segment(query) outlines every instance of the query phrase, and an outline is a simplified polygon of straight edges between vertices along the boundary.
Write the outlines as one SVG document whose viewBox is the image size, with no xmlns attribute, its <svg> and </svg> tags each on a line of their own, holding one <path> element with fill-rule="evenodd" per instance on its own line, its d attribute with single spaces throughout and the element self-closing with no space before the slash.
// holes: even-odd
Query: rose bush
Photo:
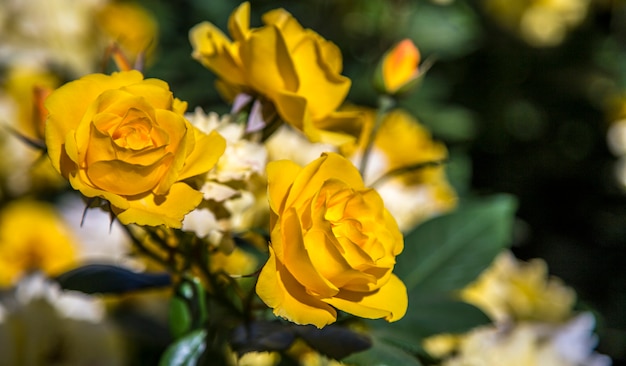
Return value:
<svg viewBox="0 0 626 366">
<path fill-rule="evenodd" d="M 52 93 L 45 102 L 49 113 L 45 131 L 45 137 L 48 154 L 55 169 L 68 179 L 72 186 L 88 197 L 99 197 L 109 201 L 112 210 L 123 224 L 162 225 L 180 227 L 184 215 L 196 207 L 202 199 L 202 194 L 182 181 L 188 178 L 206 172 L 212 168 L 225 150 L 225 141 L 218 133 L 204 134 L 188 122 L 183 116 L 187 104 L 173 97 L 166 82 L 154 79 L 144 79 L 142 74 L 136 70 L 109 75 L 93 74 L 66 84 Z"/>
<path fill-rule="evenodd" d="M 264 26 L 251 29 L 249 25 L 250 5 L 246 2 L 239 6 L 230 17 L 228 27 L 233 40 L 229 40 L 219 29 L 209 22 L 200 23 L 190 30 L 190 40 L 194 50 L 192 55 L 219 77 L 218 89 L 231 102 L 238 93 L 244 93 L 269 100 L 284 121 L 304 133 L 313 141 L 341 143 L 351 139 L 358 130 L 358 116 L 353 113 L 335 111 L 343 102 L 350 88 L 351 80 L 342 75 L 342 56 L 339 48 L 310 29 L 305 29 L 285 9 L 278 9 L 265 13 L 263 17 Z"/>
<path fill-rule="evenodd" d="M 312 324 L 320 328 L 335 321 L 338 309 L 365 318 L 384 318 L 389 321 L 399 320 L 405 313 L 407 306 L 407 291 L 401 280 L 392 273 L 396 257 L 403 249 L 403 238 L 394 219 L 385 208 L 376 190 L 366 188 L 358 171 L 349 161 L 337 154 L 331 153 L 322 156 L 303 168 L 288 160 L 270 162 L 267 167 L 269 200 L 271 211 L 270 226 L 271 234 L 270 257 L 260 273 L 256 289 L 259 296 L 277 315 L 299 324 Z"/>
</svg>

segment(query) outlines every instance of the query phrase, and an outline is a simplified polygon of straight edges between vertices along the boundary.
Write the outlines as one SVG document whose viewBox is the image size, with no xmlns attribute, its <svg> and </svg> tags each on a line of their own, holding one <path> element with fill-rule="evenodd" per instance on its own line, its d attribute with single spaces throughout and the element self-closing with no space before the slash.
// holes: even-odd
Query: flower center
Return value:
<svg viewBox="0 0 626 366">
<path fill-rule="evenodd" d="M 151 129 L 152 131 L 150 120 L 143 112 L 136 109 L 130 109 L 127 113 L 119 127 L 114 131 L 111 137 L 118 146 L 134 150 L 139 150 L 155 146 L 154 142 L 151 136 Z"/>
</svg>

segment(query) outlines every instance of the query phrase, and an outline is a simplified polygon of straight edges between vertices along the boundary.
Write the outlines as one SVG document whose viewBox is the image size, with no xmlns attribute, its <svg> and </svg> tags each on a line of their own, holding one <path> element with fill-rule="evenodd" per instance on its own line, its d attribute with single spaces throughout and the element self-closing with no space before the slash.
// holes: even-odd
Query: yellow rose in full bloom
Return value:
<svg viewBox="0 0 626 366">
<path fill-rule="evenodd" d="M 388 321 L 395 321 L 404 316 L 408 303 L 406 288 L 400 279 L 392 273 L 396 257 L 403 249 L 403 238 L 394 219 L 385 208 L 382 200 L 376 191 L 365 187 L 360 174 L 351 162 L 337 154 L 331 153 L 322 156 L 304 167 L 287 160 L 271 162 L 267 165 L 268 185 L 268 197 L 271 209 L 270 226 L 271 243 L 269 259 L 261 271 L 256 288 L 258 295 L 277 315 L 299 324 L 312 324 L 320 328 L 335 321 L 338 309 L 357 316 L 367 318 L 384 318 Z"/>
<path fill-rule="evenodd" d="M 271 102 L 282 120 L 305 133 L 310 140 L 340 143 L 352 140 L 358 125 L 358 117 L 352 113 L 335 111 L 345 99 L 351 84 L 351 80 L 342 75 L 342 56 L 339 48 L 310 29 L 304 29 L 285 9 L 278 9 L 265 13 L 263 17 L 264 26 L 251 29 L 249 25 L 250 5 L 246 2 L 239 6 L 230 17 L 228 27 L 233 40 L 228 39 L 219 29 L 209 22 L 200 23 L 190 30 L 190 40 L 194 50 L 193 56 L 218 76 L 220 92 L 231 101 L 238 93 L 245 93 Z"/>
<path fill-rule="evenodd" d="M 202 194 L 182 181 L 208 171 L 213 167 L 226 148 L 224 139 L 216 132 L 206 135 L 191 125 L 183 116 L 187 104 L 173 97 L 166 82 L 154 79 L 144 79 L 141 73 L 135 70 L 111 75 L 93 74 L 67 84 L 53 92 L 45 101 L 49 114 L 46 125 L 45 138 L 49 156 L 55 169 L 70 181 L 72 187 L 88 197 L 99 197 L 110 201 L 112 210 L 123 224 L 135 223 L 142 225 L 180 227 L 184 215 L 196 207 L 202 199 Z"/>
</svg>

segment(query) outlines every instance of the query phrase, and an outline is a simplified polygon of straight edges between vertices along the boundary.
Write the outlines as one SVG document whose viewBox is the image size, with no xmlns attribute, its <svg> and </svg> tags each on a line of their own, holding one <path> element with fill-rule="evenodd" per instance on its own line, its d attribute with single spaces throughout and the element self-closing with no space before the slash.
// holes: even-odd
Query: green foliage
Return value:
<svg viewBox="0 0 626 366">
<path fill-rule="evenodd" d="M 367 350 L 350 356 L 342 360 L 343 363 L 364 366 L 402 365 L 405 366 L 422 366 L 421 362 L 408 352 L 397 346 L 389 343 L 378 337 L 373 337 L 373 346 Z"/>
<path fill-rule="evenodd" d="M 453 213 L 435 218 L 421 225 L 405 237 L 405 248 L 403 253 L 398 257 L 395 272 L 405 283 L 410 293 L 424 297 L 460 289 L 475 279 L 480 272 L 486 268 L 500 251 L 510 244 L 516 202 L 511 196 L 498 195 L 480 200 L 464 203 Z"/>
<path fill-rule="evenodd" d="M 201 327 L 206 321 L 208 316 L 206 302 L 205 300 L 206 296 L 202 283 L 196 278 L 186 279 L 177 286 L 175 295 L 170 299 L 169 314 L 169 324 L 170 330 L 174 338 L 179 338 L 191 330 Z"/>
<path fill-rule="evenodd" d="M 440 6 L 423 2 L 417 2 L 413 11 L 408 32 L 412 38 L 419 41 L 418 45 L 425 54 L 433 54 L 439 58 L 455 58 L 471 52 L 478 47 L 482 35 L 478 20 L 473 9 L 461 1 L 457 1 L 449 6 Z"/>
<path fill-rule="evenodd" d="M 464 333 L 476 327 L 490 323 L 490 319 L 480 310 L 472 305 L 446 297 L 440 297 L 424 299 L 417 298 L 413 291 L 409 296 L 410 307 L 405 317 L 390 326 L 392 330 L 398 329 L 417 336 L 426 337 L 432 335 L 444 333 Z"/>
<path fill-rule="evenodd" d="M 196 330 L 181 338 L 169 346 L 164 353 L 159 363 L 160 366 L 196 366 L 206 347 L 205 341 L 207 334 L 206 330 L 202 329 L 203 330 Z"/>
</svg>

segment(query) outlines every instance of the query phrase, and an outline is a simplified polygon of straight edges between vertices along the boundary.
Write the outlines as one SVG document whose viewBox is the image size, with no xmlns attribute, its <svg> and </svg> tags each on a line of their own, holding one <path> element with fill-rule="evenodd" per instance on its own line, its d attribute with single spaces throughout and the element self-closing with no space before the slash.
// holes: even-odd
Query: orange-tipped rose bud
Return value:
<svg viewBox="0 0 626 366">
<path fill-rule="evenodd" d="M 382 93 L 393 95 L 403 94 L 413 89 L 416 84 L 421 73 L 418 67 L 420 60 L 420 54 L 418 49 L 410 39 L 404 39 L 387 52 L 383 57 L 378 66 L 375 77 L 375 87 Z"/>
</svg>

